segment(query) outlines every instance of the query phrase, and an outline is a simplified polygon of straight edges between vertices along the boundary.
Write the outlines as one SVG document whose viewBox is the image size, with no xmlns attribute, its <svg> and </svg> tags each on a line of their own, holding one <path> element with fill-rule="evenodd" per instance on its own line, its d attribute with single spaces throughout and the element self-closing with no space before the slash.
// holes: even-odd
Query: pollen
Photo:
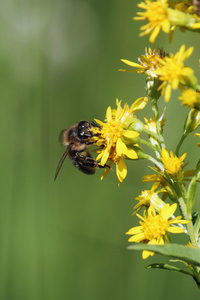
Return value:
<svg viewBox="0 0 200 300">
<path fill-rule="evenodd" d="M 161 158 L 165 168 L 165 171 L 169 174 L 173 176 L 177 176 L 178 174 L 182 172 L 182 164 L 184 160 L 187 155 L 187 153 L 183 154 L 179 159 L 177 156 L 173 155 L 172 151 L 170 151 L 170 156 L 166 149 L 163 148 L 162 151 L 162 156 Z"/>
<path fill-rule="evenodd" d="M 163 19 L 167 18 L 167 12 L 166 7 L 168 6 L 163 6 L 163 3 L 159 2 L 154 2 L 156 3 L 151 3 L 151 6 L 149 6 L 147 15 L 149 22 L 153 23 L 156 27 L 157 26 L 163 21 Z"/>
<path fill-rule="evenodd" d="M 114 120 L 111 120 L 111 121 L 105 124 L 101 131 L 101 137 L 105 139 L 107 142 L 108 143 L 116 144 L 118 139 L 121 137 L 123 130 L 120 124 Z"/>
<path fill-rule="evenodd" d="M 148 240 L 156 239 L 157 240 L 161 237 L 165 235 L 167 231 L 168 225 L 168 220 L 162 218 L 162 216 L 158 215 L 154 216 L 148 216 L 144 223 L 141 224 L 143 228 L 144 236 L 145 239 Z"/>
</svg>

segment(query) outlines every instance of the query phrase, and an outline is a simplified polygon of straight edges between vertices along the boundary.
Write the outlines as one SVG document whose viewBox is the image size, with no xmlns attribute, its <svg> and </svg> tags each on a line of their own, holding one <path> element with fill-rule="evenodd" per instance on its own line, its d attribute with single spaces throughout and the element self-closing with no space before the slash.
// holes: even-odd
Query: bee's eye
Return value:
<svg viewBox="0 0 200 300">
<path fill-rule="evenodd" d="M 88 129 L 90 129 L 90 123 L 86 121 L 81 121 L 80 123 L 79 121 L 78 128 L 78 135 L 80 139 L 87 139 L 91 137 L 92 137 L 92 132 Z"/>
</svg>

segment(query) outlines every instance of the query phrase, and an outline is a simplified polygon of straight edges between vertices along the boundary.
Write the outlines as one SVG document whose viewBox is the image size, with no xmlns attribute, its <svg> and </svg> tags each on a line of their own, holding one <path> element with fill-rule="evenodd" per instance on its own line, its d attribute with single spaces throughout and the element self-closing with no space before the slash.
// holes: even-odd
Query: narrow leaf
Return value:
<svg viewBox="0 0 200 300">
<path fill-rule="evenodd" d="M 155 264 L 151 264 L 146 267 L 149 269 L 153 268 L 158 269 L 162 269 L 176 272 L 183 273 L 187 275 L 193 276 L 192 275 L 191 273 L 186 271 L 182 269 L 168 264 L 156 263 Z"/>
<path fill-rule="evenodd" d="M 150 245 L 139 243 L 141 244 L 137 244 L 129 246 L 128 245 L 128 249 L 133 250 L 145 250 L 152 251 L 159 254 L 170 257 L 171 258 L 179 259 L 196 266 L 200 266 L 200 248 L 195 248 L 187 246 L 185 246 L 177 244 L 154 245 Z"/>
</svg>

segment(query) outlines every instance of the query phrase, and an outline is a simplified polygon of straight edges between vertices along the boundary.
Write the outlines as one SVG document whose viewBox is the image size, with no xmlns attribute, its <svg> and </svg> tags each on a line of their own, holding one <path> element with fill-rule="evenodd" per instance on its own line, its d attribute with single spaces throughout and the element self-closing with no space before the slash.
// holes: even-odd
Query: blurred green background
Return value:
<svg viewBox="0 0 200 300">
<path fill-rule="evenodd" d="M 150 46 L 147 38 L 138 38 L 140 22 L 133 22 L 132 18 L 138 10 L 136 7 L 137 1 L 123 0 L 70 0 L 16 1 L 12 0 L 1 2 L 0 17 L 0 119 L 1 143 L 0 152 L 1 162 L 0 183 L 0 300 L 58 300 L 71 299 L 103 300 L 110 299 L 169 299 L 196 299 L 200 295 L 192 279 L 174 273 L 144 269 L 148 263 L 166 261 L 161 256 L 154 257 L 142 262 L 141 252 L 131 252 L 126 249 L 128 244 L 125 231 L 137 224 L 137 218 L 131 217 L 135 197 L 144 189 L 148 188 L 148 184 L 141 184 L 141 177 L 150 172 L 145 162 L 128 162 L 128 177 L 118 188 L 115 172 L 111 172 L 104 180 L 100 182 L 101 170 L 94 176 L 87 176 L 77 171 L 67 158 L 56 182 L 53 181 L 56 167 L 63 151 L 58 142 L 59 131 L 81 120 L 104 119 L 106 109 L 110 104 L 114 108 L 116 98 L 122 99 L 130 104 L 139 97 L 145 96 L 144 87 L 145 77 L 130 73 L 122 73 L 117 70 L 125 67 L 120 61 L 121 57 L 137 62 L 137 57 L 144 53 L 144 48 Z M 167 107 L 165 133 L 169 149 L 173 150 L 181 133 L 183 120 L 187 111 L 176 101 L 171 100 Z M 155 46 L 163 47 L 166 52 L 178 51 L 181 44 L 198 46 L 200 41 L 198 35 L 190 33 L 180 34 L 177 29 L 171 46 L 167 41 L 168 37 L 163 34 L 157 39 Z M 183 151 L 194 151 L 189 158 L 197 160 L 200 152 L 196 145 L 198 141 L 192 138 L 183 147 Z M 197 49 L 190 63 L 197 67 L 199 55 Z M 149 104 L 139 116 L 152 116 Z M 195 168 L 194 162 L 189 168 Z"/>
</svg>

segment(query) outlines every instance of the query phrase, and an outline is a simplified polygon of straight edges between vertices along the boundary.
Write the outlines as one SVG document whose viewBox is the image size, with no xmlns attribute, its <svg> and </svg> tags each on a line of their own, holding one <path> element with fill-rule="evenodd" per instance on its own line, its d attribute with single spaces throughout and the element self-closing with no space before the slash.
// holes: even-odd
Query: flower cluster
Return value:
<svg viewBox="0 0 200 300">
<path fill-rule="evenodd" d="M 139 225 L 128 230 L 127 235 L 131 235 L 128 241 L 132 243 L 154 246 L 155 251 L 159 252 L 157 247 L 172 243 L 170 233 L 185 233 L 190 239 L 190 248 L 200 247 L 200 224 L 199 217 L 192 219 L 194 203 L 196 195 L 196 186 L 200 178 L 200 161 L 196 164 L 196 169 L 188 170 L 183 170 L 187 165 L 186 159 L 187 153 L 179 154 L 182 145 L 188 135 L 196 130 L 200 124 L 200 86 L 192 68 L 185 65 L 185 61 L 191 56 L 194 50 L 192 46 L 187 49 L 183 43 L 176 53 L 167 53 L 161 48 L 145 48 L 145 53 L 138 58 L 138 63 L 125 59 L 120 60 L 128 66 L 128 70 L 120 69 L 120 71 L 146 75 L 146 90 L 153 113 L 152 117 L 148 119 L 144 116 L 144 122 L 136 117 L 135 113 L 145 107 L 147 103 L 147 98 L 139 98 L 129 107 L 126 102 L 122 107 L 122 102 L 117 100 L 117 108 L 112 110 L 109 106 L 106 112 L 106 118 L 104 122 L 95 119 L 97 125 L 93 130 L 93 142 L 96 147 L 97 157 L 96 159 L 101 166 L 107 166 L 102 176 L 103 179 L 115 163 L 118 183 L 123 181 L 127 175 L 126 160 L 136 160 L 145 159 L 154 164 L 152 168 L 153 174 L 143 176 L 143 182 L 147 182 L 152 185 L 150 189 L 145 189 L 134 199 L 138 202 L 134 207 L 133 215 L 137 215 L 140 220 Z M 200 28 L 200 5 L 195 1 L 188 1 L 146 0 L 137 5 L 144 11 L 138 13 L 134 20 L 146 20 L 147 24 L 141 27 L 141 36 L 150 35 L 150 42 L 154 43 L 161 31 L 169 34 L 171 40 L 174 31 L 177 26 L 183 32 L 187 30 L 199 32 Z M 172 91 L 179 89 L 181 94 L 178 98 L 188 111 L 184 125 L 182 134 L 174 152 L 167 149 L 166 142 L 163 134 L 164 126 L 167 122 L 164 118 L 165 109 L 160 113 L 159 106 L 160 98 L 164 97 L 167 104 L 173 95 Z M 195 265 L 190 264 L 190 258 L 188 254 L 188 261 L 184 255 L 184 261 L 190 269 L 196 282 L 200 286 L 200 272 L 193 272 Z M 154 255 L 154 251 L 146 249 L 140 245 L 143 259 Z M 181 261 L 181 257 L 175 251 L 180 248 L 175 248 L 173 256 Z M 181 216 L 174 216 L 178 208 Z M 143 209 L 143 217 L 137 213 Z M 151 152 L 142 148 L 144 144 Z M 200 137 L 199 132 L 194 135 Z M 150 155 L 153 151 L 154 155 Z"/>
<path fill-rule="evenodd" d="M 135 72 L 146 74 L 147 78 L 152 77 L 157 79 L 159 83 L 156 83 L 159 85 L 157 91 L 161 91 L 161 95 L 165 95 L 165 101 L 168 102 L 171 96 L 171 89 L 175 90 L 181 87 L 192 88 L 194 91 L 198 86 L 198 82 L 196 77 L 195 77 L 193 69 L 184 65 L 184 61 L 189 57 L 190 57 L 193 51 L 193 47 L 188 48 L 185 52 L 185 45 L 182 45 L 179 50 L 175 55 L 171 53 L 170 55 L 163 54 L 163 51 L 157 50 L 149 50 L 149 54 L 145 49 L 145 55 L 143 55 L 138 59 L 140 64 L 135 63 L 124 59 L 122 61 L 128 65 L 132 67 L 136 67 Z M 122 71 L 127 71 L 126 69 Z"/>
<path fill-rule="evenodd" d="M 192 276 L 200 287 L 200 215 L 194 211 L 197 188 L 197 184 L 200 180 L 200 160 L 195 163 L 195 155 L 190 163 L 197 166 L 190 170 L 184 169 L 189 163 L 185 161 L 188 154 L 180 148 L 190 133 L 194 133 L 200 124 L 200 86 L 192 68 L 185 65 L 185 61 L 191 56 L 194 50 L 192 46 L 187 49 L 183 43 L 177 52 L 168 54 L 161 48 L 154 49 L 146 48 L 145 53 L 138 58 L 138 63 L 125 59 L 120 60 L 129 66 L 129 70 L 119 70 L 125 72 L 132 72 L 145 75 L 146 90 L 148 97 L 142 97 L 133 102 L 130 107 L 127 103 L 122 105 L 122 101 L 116 101 L 116 108 L 108 107 L 104 121 L 94 119 L 97 126 L 91 126 L 86 146 L 95 145 L 96 159 L 77 154 L 78 158 L 87 166 L 92 162 L 92 168 L 106 167 L 101 179 L 103 179 L 115 165 L 118 184 L 124 181 L 127 175 L 127 161 L 130 160 L 130 166 L 136 160 L 145 160 L 149 162 L 152 173 L 144 175 L 142 181 L 152 185 L 149 189 L 143 189 L 140 195 L 135 198 L 137 203 L 134 207 L 133 215 L 140 219 L 139 225 L 128 230 L 127 235 L 131 235 L 128 241 L 134 244 L 131 249 L 143 250 L 142 258 L 144 259 L 157 253 L 174 258 L 188 267 L 188 272 L 179 268 L 178 271 Z M 154 43 L 161 31 L 168 34 L 171 40 L 172 34 L 177 26 L 183 32 L 188 30 L 200 33 L 200 1 L 191 1 L 145 0 L 137 5 L 143 11 L 138 13 L 134 20 L 144 20 L 148 23 L 141 27 L 141 36 L 150 35 L 150 42 Z M 164 118 L 166 106 L 161 112 L 160 102 L 170 106 L 174 100 L 169 101 L 173 96 L 174 89 L 180 91 L 178 102 L 185 106 L 186 117 L 183 123 L 183 131 L 174 150 L 168 148 L 164 134 L 164 125 L 167 126 L 168 121 Z M 176 245 L 168 250 L 171 243 L 170 233 L 185 233 L 190 246 L 184 246 Z M 148 102 L 151 106 L 152 114 L 150 118 L 145 117 L 141 120 L 135 115 L 139 110 L 143 110 Z M 178 270 L 174 266 L 166 267 L 162 265 L 160 268 Z M 143 209 L 143 217 L 137 213 Z M 195 133 L 195 136 L 200 137 L 200 133 Z M 179 216 L 175 216 L 177 209 Z M 178 122 L 182 121 L 177 116 Z M 176 130 L 176 122 L 173 129 Z"/>
<path fill-rule="evenodd" d="M 137 6 L 145 11 L 141 12 L 138 12 L 138 17 L 135 17 L 134 20 L 146 20 L 148 23 L 140 28 L 141 32 L 140 36 L 150 35 L 150 42 L 154 43 L 161 30 L 165 33 L 170 34 L 170 40 L 176 27 L 178 27 L 182 30 L 189 30 L 196 31 L 200 29 L 199 5 L 192 5 L 191 1 L 175 1 L 161 0 L 153 1 L 149 0 L 145 0 L 145 2 L 142 2 Z"/>
</svg>

